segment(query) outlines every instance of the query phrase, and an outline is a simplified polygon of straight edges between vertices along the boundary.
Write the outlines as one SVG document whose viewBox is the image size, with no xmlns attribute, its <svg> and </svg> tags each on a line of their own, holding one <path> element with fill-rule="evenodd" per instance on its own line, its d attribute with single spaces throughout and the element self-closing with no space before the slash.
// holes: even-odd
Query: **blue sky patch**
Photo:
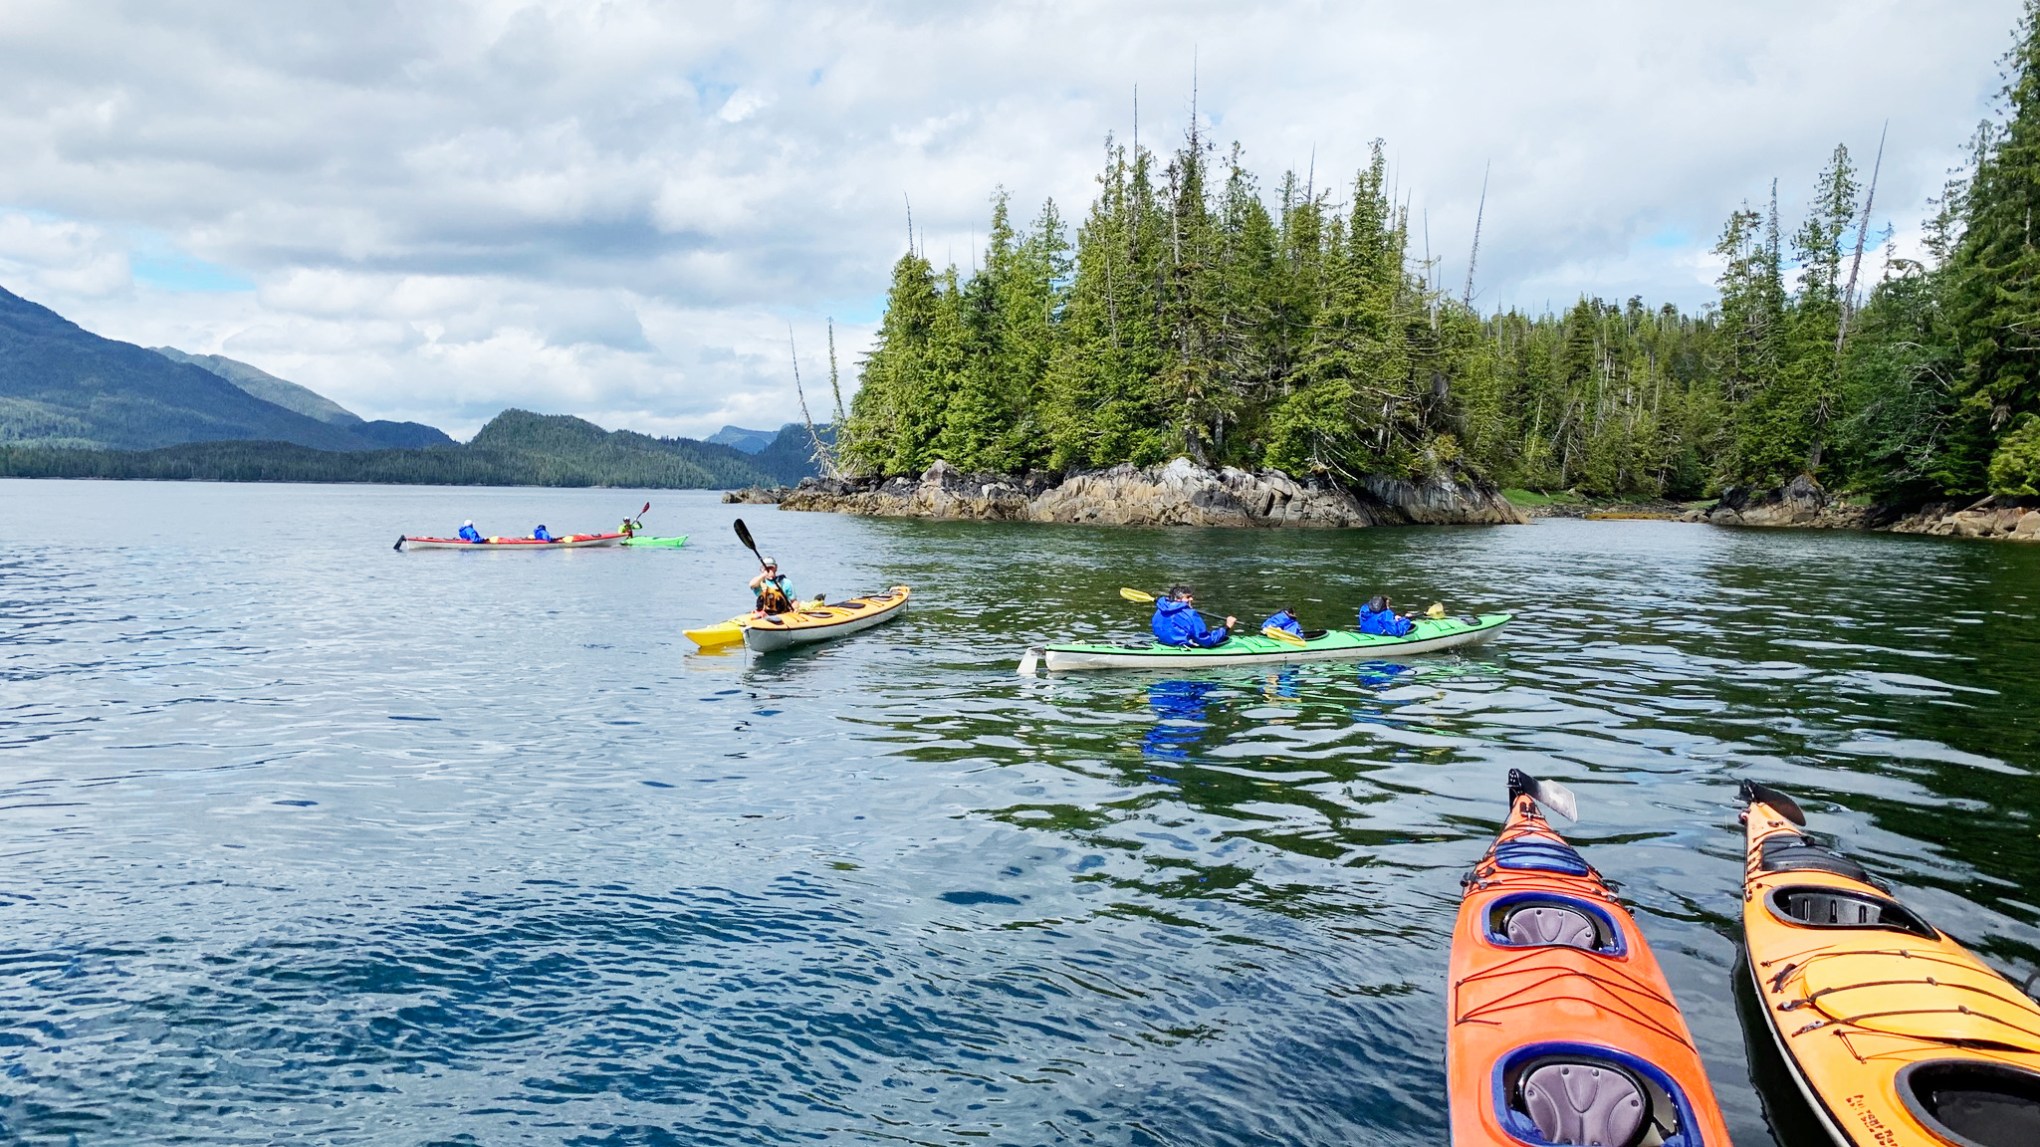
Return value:
<svg viewBox="0 0 2040 1147">
<path fill-rule="evenodd" d="M 186 255 L 174 253 L 147 253 L 137 252 L 130 259 L 133 277 L 140 284 L 166 290 L 189 292 L 218 292 L 251 291 L 256 287 L 253 281 L 226 268 Z"/>
</svg>

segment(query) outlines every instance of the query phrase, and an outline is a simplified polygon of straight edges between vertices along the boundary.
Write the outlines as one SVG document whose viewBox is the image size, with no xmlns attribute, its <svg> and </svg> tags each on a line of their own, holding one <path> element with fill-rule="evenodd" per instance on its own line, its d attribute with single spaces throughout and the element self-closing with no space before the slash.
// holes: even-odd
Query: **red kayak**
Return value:
<svg viewBox="0 0 2040 1147">
<path fill-rule="evenodd" d="M 580 548 L 621 545 L 630 535 L 615 532 L 594 534 L 570 534 L 543 541 L 527 537 L 489 537 L 479 542 L 470 542 L 457 537 L 401 536 L 393 549 L 452 549 L 469 550 L 535 548 L 553 549 L 562 548 Z"/>
</svg>

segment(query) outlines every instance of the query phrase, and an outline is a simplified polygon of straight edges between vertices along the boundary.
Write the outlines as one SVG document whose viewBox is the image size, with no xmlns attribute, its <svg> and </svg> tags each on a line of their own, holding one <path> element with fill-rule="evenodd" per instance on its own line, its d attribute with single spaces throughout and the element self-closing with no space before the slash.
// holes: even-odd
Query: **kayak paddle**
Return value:
<svg viewBox="0 0 2040 1147">
<path fill-rule="evenodd" d="M 1569 821 L 1577 820 L 1577 800 L 1572 790 L 1557 782 L 1540 780 L 1518 769 L 1511 768 L 1508 780 L 1511 795 L 1528 795 L 1535 801 Z"/>
<path fill-rule="evenodd" d="M 634 518 L 626 519 L 632 522 L 634 530 L 642 528 L 642 518 L 644 514 L 649 511 L 651 503 L 648 500 Z"/>
<path fill-rule="evenodd" d="M 394 551 L 401 552 L 403 548 L 404 537 L 400 535 L 393 547 Z"/>
<path fill-rule="evenodd" d="M 754 556 L 759 562 L 762 571 L 765 567 L 763 557 L 759 552 L 750 532 L 742 519 L 735 519 L 734 524 L 734 530 L 741 543 L 752 552 Z"/>
<path fill-rule="evenodd" d="M 1018 675 L 1031 677 L 1035 675 L 1039 658 L 1043 651 L 1038 647 L 1027 647 L 1015 670 Z"/>
<path fill-rule="evenodd" d="M 1302 638 L 1289 632 L 1271 627 L 1261 629 L 1261 635 L 1285 644 L 1289 644 L 1298 647 L 1305 647 L 1308 643 Z M 1127 587 L 1123 587 L 1118 591 L 1121 597 L 1130 601 L 1142 603 L 1151 603 L 1157 600 L 1155 595 Z M 1210 621 L 1212 616 L 1196 610 L 1201 616 Z"/>
</svg>

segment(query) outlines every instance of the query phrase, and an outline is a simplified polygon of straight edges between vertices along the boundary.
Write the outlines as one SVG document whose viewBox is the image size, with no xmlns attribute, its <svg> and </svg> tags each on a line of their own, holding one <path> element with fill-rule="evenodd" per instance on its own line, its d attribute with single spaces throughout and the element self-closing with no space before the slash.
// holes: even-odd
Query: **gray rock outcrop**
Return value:
<svg viewBox="0 0 2040 1147">
<path fill-rule="evenodd" d="M 1126 465 L 1059 476 L 1036 474 L 1022 476 L 963 474 L 939 460 L 917 479 L 895 478 L 880 483 L 808 480 L 779 498 L 783 509 L 891 516 L 1125 525 L 1357 527 L 1379 525 L 1524 522 L 1524 517 L 1491 485 L 1460 472 L 1436 474 L 1417 481 L 1370 476 L 1358 490 L 1294 478 L 1279 471 L 1249 472 L 1230 467 L 1211 469 L 1179 457 L 1165 466 L 1142 468 Z"/>
</svg>

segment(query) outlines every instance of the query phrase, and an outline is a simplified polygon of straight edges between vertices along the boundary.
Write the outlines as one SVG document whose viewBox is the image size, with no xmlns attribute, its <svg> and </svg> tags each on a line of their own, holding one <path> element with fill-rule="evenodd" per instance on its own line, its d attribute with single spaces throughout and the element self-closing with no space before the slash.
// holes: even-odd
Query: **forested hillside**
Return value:
<svg viewBox="0 0 2040 1147">
<path fill-rule="evenodd" d="M 1942 197 L 1924 261 L 1895 260 L 1879 283 L 1856 280 L 1869 214 L 1868 181 L 1846 148 L 1837 147 L 1814 179 L 1810 212 L 1793 226 L 1780 219 L 1774 187 L 1726 218 L 1716 250 L 1725 262 L 1716 303 L 1700 311 L 1585 298 L 1561 315 L 1479 314 L 1411 258 L 1409 211 L 1386 184 L 1382 146 L 1347 188 L 1322 189 L 1291 171 L 1265 196 L 1236 144 L 1222 162 L 1194 132 L 1169 158 L 1108 141 L 1098 194 L 1072 241 L 1053 201 L 1023 231 L 1015 228 L 1004 191 L 996 195 L 982 267 L 967 277 L 911 251 L 894 265 L 886 312 L 840 445 L 844 465 L 866 475 L 914 474 L 940 457 L 961 469 L 1004 472 L 1161 461 L 1174 456 L 1353 481 L 1367 473 L 1415 474 L 1462 462 L 1506 484 L 1614 496 L 1696 497 L 1732 486 L 1775 486 L 1800 473 L 1889 501 L 2040 489 L 2040 256 L 2031 223 L 2040 201 L 2040 0 L 2031 0 L 2006 70 L 2002 117 L 1972 140 L 1970 164 Z"/>
</svg>

